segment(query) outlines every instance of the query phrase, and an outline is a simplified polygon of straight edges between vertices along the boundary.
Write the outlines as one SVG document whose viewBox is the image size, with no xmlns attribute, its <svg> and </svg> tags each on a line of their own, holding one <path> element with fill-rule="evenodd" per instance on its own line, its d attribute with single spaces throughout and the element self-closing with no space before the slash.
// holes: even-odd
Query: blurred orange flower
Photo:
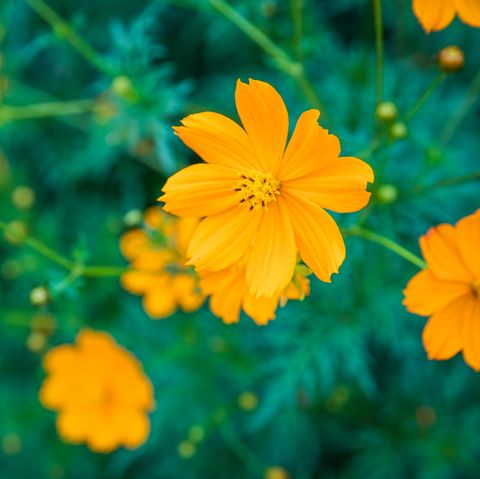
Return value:
<svg viewBox="0 0 480 479">
<path fill-rule="evenodd" d="M 237 109 L 244 128 L 225 116 L 210 112 L 194 114 L 182 120 L 182 126 L 173 129 L 185 144 L 196 152 L 206 163 L 192 165 L 173 175 L 163 188 L 164 195 L 158 199 L 165 203 L 164 209 L 178 216 L 204 218 L 194 232 L 187 251 L 190 262 L 198 269 L 213 272 L 224 270 L 246 257 L 245 278 L 250 295 L 257 297 L 272 297 L 287 287 L 293 277 L 298 251 L 306 265 L 323 281 L 330 282 L 331 275 L 337 272 L 345 257 L 345 245 L 338 226 L 325 209 L 337 212 L 352 212 L 361 209 L 368 203 L 370 195 L 366 190 L 367 183 L 373 181 L 373 172 L 369 165 L 357 158 L 341 157 L 339 139 L 318 125 L 319 110 L 310 110 L 302 113 L 287 147 L 289 124 L 287 109 L 279 93 L 267 83 L 250 79 L 248 85 L 238 80 L 235 95 Z"/>
<path fill-rule="evenodd" d="M 200 272 L 200 284 L 204 293 L 210 297 L 210 310 L 228 324 L 238 322 L 241 309 L 259 325 L 266 325 L 269 320 L 275 319 L 275 313 L 279 304 L 283 307 L 289 299 L 302 300 L 310 294 L 310 283 L 307 277 L 312 272 L 303 266 L 297 266 L 292 280 L 284 290 L 270 298 L 264 296 L 256 297 L 249 293 L 245 277 L 245 266 L 239 263 L 220 271 L 212 272 Z"/>
<path fill-rule="evenodd" d="M 179 219 L 167 214 L 157 207 L 152 207 L 145 212 L 144 220 L 146 228 L 130 230 L 121 237 L 120 248 L 123 254 L 131 263 L 131 270 L 123 274 L 121 278 L 122 287 L 133 294 L 143 295 L 143 305 L 146 312 L 153 318 L 163 318 L 172 314 L 179 308 L 187 312 L 192 312 L 201 307 L 205 299 L 199 288 L 198 279 L 192 267 L 185 265 L 186 259 L 185 255 L 188 243 L 199 220 L 192 218 Z"/>
<path fill-rule="evenodd" d="M 480 0 L 413 0 L 413 9 L 416 16 L 426 32 L 438 31 L 443 29 L 450 25 L 457 14 L 464 23 L 473 27 L 480 27 Z"/>
<path fill-rule="evenodd" d="M 43 383 L 39 395 L 42 406 L 59 412 L 57 419 L 57 429 L 61 437 L 67 442 L 76 444 L 85 443 L 93 451 L 107 453 L 120 447 L 137 448 L 145 442 L 149 434 L 150 427 L 147 413 L 154 408 L 153 389 L 138 360 L 126 350 L 118 345 L 109 334 L 89 330 L 84 330 L 79 333 L 75 345 L 62 345 L 53 349 L 44 356 L 43 365 L 48 376 Z"/>
<path fill-rule="evenodd" d="M 427 267 L 411 279 L 404 291 L 405 296 L 404 304 L 410 312 L 430 317 L 423 332 L 423 343 L 430 359 L 449 359 L 461 351 L 467 364 L 476 370 L 480 370 L 480 209 L 477 212 L 460 220 L 456 225 L 442 224 L 429 230 L 419 241 Z"/>
</svg>

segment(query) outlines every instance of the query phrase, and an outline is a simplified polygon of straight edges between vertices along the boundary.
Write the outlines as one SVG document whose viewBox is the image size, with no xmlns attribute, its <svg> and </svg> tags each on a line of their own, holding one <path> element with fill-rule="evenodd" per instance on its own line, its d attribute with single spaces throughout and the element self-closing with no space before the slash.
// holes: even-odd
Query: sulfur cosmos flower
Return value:
<svg viewBox="0 0 480 479">
<path fill-rule="evenodd" d="M 205 299 L 199 287 L 198 279 L 192 267 L 185 265 L 186 260 L 185 255 L 187 246 L 194 230 L 198 224 L 198 220 L 194 218 L 184 218 L 180 219 L 167 214 L 157 207 L 151 207 L 145 213 L 145 228 L 137 228 L 129 231 L 122 236 L 120 243 L 120 248 L 123 254 L 131 263 L 131 269 L 121 276 L 122 287 L 133 294 L 143 295 L 143 306 L 148 315 L 156 319 L 167 317 L 175 312 L 179 308 L 187 312 L 192 312 L 201 307 Z"/>
<path fill-rule="evenodd" d="M 164 210 L 179 216 L 203 218 L 193 234 L 186 254 L 198 271 L 220 271 L 245 258 L 245 278 L 251 295 L 271 297 L 283 290 L 292 279 L 299 252 L 302 259 L 320 280 L 329 282 L 332 274 L 337 272 L 345 257 L 344 241 L 337 225 L 325 209 L 340 213 L 357 211 L 367 205 L 370 195 L 366 190 L 367 183 L 373 181 L 373 172 L 369 165 L 357 158 L 341 157 L 339 139 L 318 125 L 319 111 L 313 109 L 305 112 L 300 116 L 288 145 L 289 117 L 284 103 L 278 92 L 270 84 L 250 79 L 248 85 L 238 80 L 235 96 L 237 110 L 243 126 L 218 113 L 207 112 L 190 115 L 174 131 L 184 143 L 198 154 L 205 162 L 187 167 L 170 177 L 163 189 L 164 195 L 158 199 L 165 203 Z"/>
<path fill-rule="evenodd" d="M 463 218 L 456 225 L 442 224 L 429 230 L 419 241 L 427 267 L 411 279 L 404 292 L 405 296 L 404 303 L 409 312 L 430 317 L 423 331 L 423 343 L 430 359 L 449 359 L 462 350 L 466 363 L 476 370 L 480 370 L 480 209 L 474 214 Z"/>
<path fill-rule="evenodd" d="M 480 27 L 480 0 L 413 0 L 413 7 L 414 13 L 424 29 L 428 33 L 444 29 L 453 21 L 456 15 L 466 24 L 475 27 Z"/>
<path fill-rule="evenodd" d="M 49 351 L 44 357 L 43 366 L 48 376 L 43 383 L 39 395 L 41 403 L 47 408 L 58 411 L 57 424 L 58 433 L 67 442 L 77 444 L 85 443 L 93 451 L 107 453 L 123 446 L 134 449 L 146 442 L 150 428 L 148 414 L 154 407 L 153 389 L 138 360 L 126 350 L 118 345 L 109 334 L 84 329 L 78 334 L 75 345 L 61 345 Z"/>
<path fill-rule="evenodd" d="M 283 307 L 289 299 L 302 300 L 310 294 L 310 283 L 307 277 L 312 272 L 300 264 L 296 267 L 294 277 L 285 290 L 270 297 L 255 297 L 248 292 L 248 286 L 245 279 L 245 266 L 238 263 L 222 270 L 214 272 L 200 272 L 200 284 L 204 293 L 210 297 L 210 308 L 213 314 L 219 317 L 227 324 L 239 322 L 241 309 L 259 325 L 265 325 L 276 316 L 276 310 L 279 305 Z"/>
</svg>

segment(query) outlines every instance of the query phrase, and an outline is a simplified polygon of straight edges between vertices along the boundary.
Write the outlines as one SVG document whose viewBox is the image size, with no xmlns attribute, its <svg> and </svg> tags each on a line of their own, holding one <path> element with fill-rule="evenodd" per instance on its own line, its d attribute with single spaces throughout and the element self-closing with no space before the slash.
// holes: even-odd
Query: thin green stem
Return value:
<svg viewBox="0 0 480 479">
<path fill-rule="evenodd" d="M 42 0 L 24 0 L 43 20 L 49 24 L 57 36 L 64 39 L 82 56 L 92 65 L 105 73 L 110 75 L 113 73 L 111 68 L 103 56 L 97 52 L 94 48 L 78 35 L 70 23 L 64 19 L 57 13 L 46 3 Z"/>
<path fill-rule="evenodd" d="M 376 103 L 377 105 L 383 100 L 383 80 L 384 58 L 384 49 L 382 9 L 382 5 L 381 0 L 373 0 L 376 44 L 377 63 L 376 72 Z"/>
<path fill-rule="evenodd" d="M 345 232 L 346 235 L 356 236 L 381 245 L 418 267 L 422 269 L 426 268 L 426 263 L 420 258 L 392 240 L 382 235 L 372 232 L 361 227 L 356 226 Z"/>
<path fill-rule="evenodd" d="M 0 220 L 0 231 L 2 231 L 7 235 L 13 237 L 21 244 L 29 247 L 41 255 L 62 267 L 70 272 L 74 281 L 79 277 L 117 277 L 128 271 L 128 268 L 120 266 L 103 266 L 97 265 L 85 266 L 81 263 L 77 261 L 73 261 L 62 255 L 37 239 L 15 231 L 15 229 L 11 227 L 6 223 Z"/>
<path fill-rule="evenodd" d="M 446 77 L 446 72 L 442 72 L 436 77 L 435 77 L 414 106 L 412 108 L 405 116 L 404 121 L 406 123 L 410 121 L 420 110 L 424 105 L 431 95 L 442 83 Z"/>
<path fill-rule="evenodd" d="M 455 134 L 469 112 L 480 96 L 480 70 L 475 77 L 465 96 L 465 97 L 459 108 L 447 123 L 440 137 L 440 144 L 447 144 Z"/>
<path fill-rule="evenodd" d="M 34 104 L 23 106 L 10 106 L 4 105 L 0 111 L 0 123 L 33 119 L 39 118 L 65 116 L 78 115 L 92 111 L 95 104 L 94 100 L 75 100 L 77 101 L 57 102 L 49 102 Z"/>
<path fill-rule="evenodd" d="M 303 50 L 302 46 L 303 36 L 303 18 L 304 0 L 291 0 L 291 11 L 294 27 L 293 43 L 296 53 L 297 60 L 303 64 Z"/>
<path fill-rule="evenodd" d="M 447 178 L 433 183 L 428 185 L 419 185 L 418 187 L 414 188 L 412 192 L 416 195 L 426 192 L 436 190 L 440 188 L 450 187 L 454 187 L 463 184 L 471 182 L 480 181 L 480 172 L 476 172 L 474 173 L 470 173 L 462 176 Z"/>
<path fill-rule="evenodd" d="M 306 74 L 302 63 L 294 61 L 289 54 L 275 44 L 269 37 L 223 0 L 208 0 L 211 6 L 219 13 L 238 28 L 269 55 L 273 58 L 279 69 L 289 75 L 297 84 L 300 89 L 308 100 L 316 108 L 324 110 L 322 103 L 312 83 Z M 325 112 L 323 112 L 323 118 L 328 118 Z"/>
</svg>

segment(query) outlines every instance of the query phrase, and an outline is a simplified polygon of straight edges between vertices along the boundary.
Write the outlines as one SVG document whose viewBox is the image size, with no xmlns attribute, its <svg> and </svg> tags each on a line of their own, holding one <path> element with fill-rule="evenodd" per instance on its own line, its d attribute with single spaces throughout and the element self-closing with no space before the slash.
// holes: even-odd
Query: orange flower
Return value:
<svg viewBox="0 0 480 479">
<path fill-rule="evenodd" d="M 141 365 L 135 357 L 117 344 L 109 334 L 89 330 L 84 330 L 79 333 L 76 345 L 61 345 L 48 352 L 44 358 L 43 364 L 48 376 L 42 384 L 39 396 L 42 406 L 59 412 L 57 419 L 57 429 L 61 437 L 67 442 L 76 444 L 85 443 L 93 451 L 106 453 L 123 446 L 133 449 L 143 444 L 147 439 L 150 427 L 147 412 L 153 409 L 154 402 L 152 385 L 144 373 Z"/>
<path fill-rule="evenodd" d="M 430 359 L 449 359 L 461 351 L 467 364 L 476 370 L 480 370 L 480 209 L 475 214 L 465 217 L 455 225 L 443 224 L 431 229 L 419 241 L 427 267 L 411 279 L 404 292 L 405 296 L 404 304 L 410 312 L 430 317 L 423 332 L 423 343 Z"/>
<path fill-rule="evenodd" d="M 198 220 L 190 218 L 179 219 L 164 213 L 160 208 L 154 207 L 146 210 L 144 220 L 147 229 L 135 229 L 128 232 L 123 235 L 120 242 L 120 248 L 125 258 L 131 261 L 132 270 L 123 274 L 121 278 L 122 287 L 133 294 L 144 295 L 143 303 L 145 311 L 153 318 L 164 318 L 174 313 L 178 307 L 187 312 L 191 312 L 201 307 L 205 299 L 199 288 L 197 277 L 192 267 L 185 265 L 185 257 L 187 246 L 194 230 L 198 224 Z"/>
<path fill-rule="evenodd" d="M 289 299 L 302 300 L 310 294 L 310 283 L 307 277 L 312 272 L 303 266 L 297 266 L 293 279 L 282 292 L 276 294 L 270 298 L 264 296 L 260 297 L 255 297 L 248 292 L 248 286 L 245 279 L 245 265 L 235 264 L 223 270 L 214 272 L 200 271 L 200 283 L 202 290 L 206 295 L 211 296 L 210 307 L 212 313 L 219 317 L 227 324 L 235 323 L 239 321 L 241 309 L 259 325 L 266 325 L 269 320 L 275 319 L 275 313 L 279 304 L 283 307 Z"/>
<path fill-rule="evenodd" d="M 456 14 L 465 24 L 475 27 L 480 27 L 480 0 L 413 0 L 413 9 L 417 18 L 427 33 L 444 29 L 453 21 Z"/>
<path fill-rule="evenodd" d="M 337 272 L 345 257 L 344 241 L 337 225 L 325 209 L 337 212 L 352 212 L 363 208 L 368 202 L 370 195 L 365 189 L 367 182 L 373 181 L 373 172 L 369 165 L 358 159 L 349 157 L 339 158 L 340 146 L 339 139 L 318 125 L 319 110 L 308 110 L 301 115 L 288 145 L 288 113 L 282 98 L 270 84 L 251 79 L 247 85 L 238 80 L 236 90 L 236 106 L 244 128 L 225 116 L 210 112 L 190 115 L 182 121 L 183 126 L 174 128 L 176 134 L 206 162 L 187 167 L 171 177 L 163 188 L 164 195 L 158 199 L 166 203 L 163 209 L 179 216 L 204 218 L 196 229 L 187 252 L 190 262 L 200 271 L 220 271 L 242 260 L 246 254 L 246 280 L 250 295 L 271 297 L 283 290 L 292 279 L 299 251 L 303 260 L 322 281 L 330 282 L 331 275 Z"/>
</svg>

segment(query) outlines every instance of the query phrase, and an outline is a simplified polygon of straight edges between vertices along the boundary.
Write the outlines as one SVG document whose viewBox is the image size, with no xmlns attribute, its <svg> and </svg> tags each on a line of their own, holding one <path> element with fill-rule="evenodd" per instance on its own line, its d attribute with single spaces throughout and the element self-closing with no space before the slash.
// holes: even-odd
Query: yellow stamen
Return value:
<svg viewBox="0 0 480 479">
<path fill-rule="evenodd" d="M 245 204 L 249 206 L 250 210 L 268 209 L 268 204 L 276 200 L 276 196 L 280 194 L 280 182 L 270 173 L 264 173 L 257 171 L 253 171 L 246 174 L 242 174 L 241 179 L 235 187 L 235 191 L 239 193 L 240 199 L 239 201 L 240 205 Z"/>
</svg>

